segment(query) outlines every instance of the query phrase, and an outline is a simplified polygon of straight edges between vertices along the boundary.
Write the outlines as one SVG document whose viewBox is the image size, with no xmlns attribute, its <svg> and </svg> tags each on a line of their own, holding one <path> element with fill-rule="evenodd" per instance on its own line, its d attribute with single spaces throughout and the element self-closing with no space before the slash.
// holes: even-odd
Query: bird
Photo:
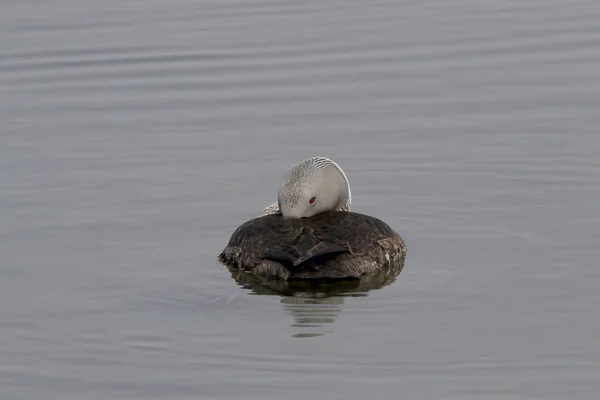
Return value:
<svg viewBox="0 0 600 400">
<path fill-rule="evenodd" d="M 232 234 L 227 245 L 217 257 L 220 262 L 232 268 L 256 275 L 263 279 L 290 281 L 306 280 L 313 281 L 334 281 L 356 279 L 376 273 L 386 266 L 403 263 L 406 256 L 406 245 L 404 239 L 386 223 L 375 217 L 351 211 L 352 195 L 347 176 L 337 163 L 326 157 L 311 157 L 296 164 L 284 174 L 278 192 L 277 201 L 263 208 L 258 215 L 239 226 Z"/>
</svg>

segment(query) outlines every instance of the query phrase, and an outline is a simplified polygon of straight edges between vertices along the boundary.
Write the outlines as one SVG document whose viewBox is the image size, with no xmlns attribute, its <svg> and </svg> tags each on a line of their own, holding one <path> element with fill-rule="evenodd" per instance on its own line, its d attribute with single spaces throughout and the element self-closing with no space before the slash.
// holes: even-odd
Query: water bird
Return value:
<svg viewBox="0 0 600 400">
<path fill-rule="evenodd" d="M 217 258 L 224 264 L 269 280 L 297 281 L 301 280 L 318 281 L 335 281 L 362 278 L 394 265 L 403 265 L 407 247 L 401 236 L 380 219 L 351 211 L 351 191 L 347 176 L 337 163 L 327 157 L 312 157 L 298 163 L 284 174 L 278 193 L 278 201 L 266 207 L 254 218 L 244 223 L 233 232 L 227 245 Z"/>
</svg>

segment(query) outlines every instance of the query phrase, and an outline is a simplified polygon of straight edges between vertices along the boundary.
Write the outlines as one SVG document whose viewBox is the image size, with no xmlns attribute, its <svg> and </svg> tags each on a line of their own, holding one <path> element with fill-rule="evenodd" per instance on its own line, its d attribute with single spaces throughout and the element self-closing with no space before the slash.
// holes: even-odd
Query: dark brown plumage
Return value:
<svg viewBox="0 0 600 400">
<path fill-rule="evenodd" d="M 358 213 L 341 211 L 328 211 L 306 219 L 284 218 L 280 213 L 255 218 L 243 224 L 233 233 L 227 246 L 219 256 L 220 261 L 232 267 L 272 279 L 295 280 L 329 280 L 356 279 L 375 272 L 388 263 L 403 262 L 406 254 L 406 248 L 403 239 L 384 222 L 376 218 Z"/>
</svg>

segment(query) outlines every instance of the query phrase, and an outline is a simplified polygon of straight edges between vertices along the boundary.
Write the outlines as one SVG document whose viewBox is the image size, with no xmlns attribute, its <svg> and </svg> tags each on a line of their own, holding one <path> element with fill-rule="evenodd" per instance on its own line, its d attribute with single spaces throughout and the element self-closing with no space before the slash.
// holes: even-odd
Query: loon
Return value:
<svg viewBox="0 0 600 400">
<path fill-rule="evenodd" d="M 401 236 L 380 219 L 351 211 L 351 191 L 347 177 L 338 164 L 326 157 L 312 157 L 298 163 L 284 175 L 278 194 L 278 201 L 266 207 L 254 218 L 244 223 L 233 232 L 228 244 L 218 257 L 223 264 L 270 280 L 294 281 L 298 280 L 335 281 L 361 278 L 375 273 L 386 265 L 403 263 L 406 255 L 406 245 Z"/>
</svg>

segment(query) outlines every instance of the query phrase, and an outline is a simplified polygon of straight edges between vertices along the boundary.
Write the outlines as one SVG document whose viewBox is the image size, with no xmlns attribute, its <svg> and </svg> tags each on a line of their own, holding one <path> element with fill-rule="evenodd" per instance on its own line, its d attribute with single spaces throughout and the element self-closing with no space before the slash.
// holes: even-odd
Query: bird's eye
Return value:
<svg viewBox="0 0 600 400">
<path fill-rule="evenodd" d="M 312 197 L 309 201 L 309 205 L 310 203 L 311 205 L 315 203 L 316 199 L 316 197 Z"/>
</svg>

